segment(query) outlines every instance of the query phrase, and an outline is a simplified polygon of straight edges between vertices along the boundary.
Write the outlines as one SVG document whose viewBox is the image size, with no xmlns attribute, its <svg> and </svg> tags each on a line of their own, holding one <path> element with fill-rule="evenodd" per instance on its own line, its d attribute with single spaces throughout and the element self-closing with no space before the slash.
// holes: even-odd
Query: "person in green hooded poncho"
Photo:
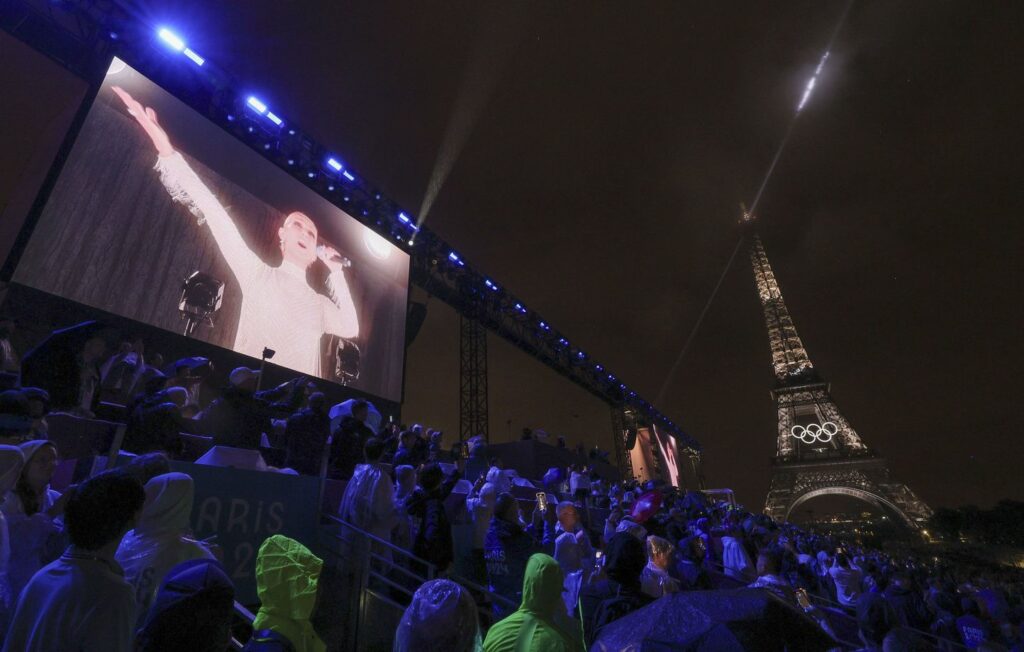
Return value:
<svg viewBox="0 0 1024 652">
<path fill-rule="evenodd" d="M 287 639 L 297 652 L 325 652 L 326 645 L 317 635 L 310 620 L 316 605 L 317 590 L 323 564 L 322 560 L 297 541 L 281 535 L 275 535 L 265 539 L 258 552 L 256 567 L 257 590 L 261 605 L 253 624 L 254 631 L 268 630 Z"/>
<path fill-rule="evenodd" d="M 575 628 L 556 624 L 559 612 L 564 613 L 565 609 L 562 599 L 563 583 L 563 573 L 557 562 L 550 555 L 537 553 L 531 556 L 527 564 L 523 584 L 522 601 L 517 611 L 492 626 L 487 635 L 483 647 L 484 652 L 573 652 L 584 649 L 578 637 L 570 633 Z"/>
</svg>

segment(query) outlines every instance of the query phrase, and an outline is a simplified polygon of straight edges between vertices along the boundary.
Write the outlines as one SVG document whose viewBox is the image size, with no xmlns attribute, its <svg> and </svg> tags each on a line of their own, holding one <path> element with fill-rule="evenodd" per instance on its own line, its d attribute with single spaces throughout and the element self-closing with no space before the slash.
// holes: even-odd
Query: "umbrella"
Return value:
<svg viewBox="0 0 1024 652">
<path fill-rule="evenodd" d="M 197 375 L 200 370 L 209 370 L 211 363 L 209 359 L 201 356 L 195 356 L 193 357 L 186 357 L 178 360 L 165 368 L 165 374 L 169 376 L 175 376 L 178 369 L 184 367 L 190 370 L 190 375 Z"/>
<path fill-rule="evenodd" d="M 330 410 L 329 415 L 332 432 L 337 430 L 342 419 L 347 416 L 351 416 L 353 407 L 357 399 L 350 399 L 334 405 Z M 383 419 L 381 414 L 373 404 L 367 401 L 368 413 L 366 424 L 374 433 L 378 433 Z"/>
<path fill-rule="evenodd" d="M 814 621 L 790 605 L 763 589 L 740 589 L 717 591 L 692 591 L 671 594 L 604 627 L 590 649 L 598 652 L 683 651 L 687 652 L 796 651 L 826 650 L 837 645 Z"/>
<path fill-rule="evenodd" d="M 631 514 L 633 521 L 642 524 L 654 515 L 660 507 L 663 501 L 663 496 L 660 491 L 655 490 L 646 492 L 637 499 L 633 506 Z"/>
</svg>

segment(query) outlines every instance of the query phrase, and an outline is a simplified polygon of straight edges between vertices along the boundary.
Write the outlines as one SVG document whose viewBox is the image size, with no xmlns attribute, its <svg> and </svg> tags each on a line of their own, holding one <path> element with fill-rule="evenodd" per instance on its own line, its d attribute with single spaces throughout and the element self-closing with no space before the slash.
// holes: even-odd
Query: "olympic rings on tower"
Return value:
<svg viewBox="0 0 1024 652">
<path fill-rule="evenodd" d="M 812 444 L 816 442 L 823 443 L 829 443 L 835 435 L 838 434 L 839 428 L 834 422 L 828 421 L 820 425 L 818 424 L 811 424 L 807 426 L 796 425 L 791 428 L 791 436 L 800 440 L 806 444 Z"/>
</svg>

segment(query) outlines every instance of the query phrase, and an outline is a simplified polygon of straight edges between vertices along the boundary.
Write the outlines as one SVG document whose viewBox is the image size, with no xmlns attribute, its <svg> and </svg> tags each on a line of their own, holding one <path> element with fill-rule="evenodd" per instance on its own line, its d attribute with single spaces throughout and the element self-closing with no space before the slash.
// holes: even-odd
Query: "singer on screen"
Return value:
<svg viewBox="0 0 1024 652">
<path fill-rule="evenodd" d="M 184 205 L 203 223 L 207 224 L 221 254 L 237 280 L 242 294 L 239 320 L 233 350 L 259 359 L 265 346 L 276 350 L 274 362 L 300 372 L 326 378 L 328 370 L 321 370 L 321 335 L 330 334 L 343 338 L 355 338 L 359 333 L 357 314 L 344 273 L 344 260 L 332 246 L 318 246 L 318 228 L 308 216 L 298 211 L 287 215 L 278 231 L 282 262 L 278 267 L 268 265 L 247 245 L 232 218 L 172 144 L 152 108 L 146 107 L 121 88 L 114 86 L 113 90 L 152 141 L 158 155 L 155 168 L 172 199 Z M 326 296 L 317 292 L 307 281 L 307 268 L 319 258 L 327 267 Z"/>
</svg>

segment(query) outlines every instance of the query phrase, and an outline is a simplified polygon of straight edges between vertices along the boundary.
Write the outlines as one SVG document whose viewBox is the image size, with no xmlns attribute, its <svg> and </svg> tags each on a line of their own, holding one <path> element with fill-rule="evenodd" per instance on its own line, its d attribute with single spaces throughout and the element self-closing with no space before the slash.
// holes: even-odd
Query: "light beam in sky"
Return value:
<svg viewBox="0 0 1024 652">
<path fill-rule="evenodd" d="M 783 137 L 769 165 L 749 210 L 744 210 L 744 219 L 754 219 L 756 210 L 764 192 L 788 143 L 800 114 L 808 102 L 829 57 L 830 52 L 855 0 L 849 0 L 846 5 L 834 29 L 812 77 L 808 81 L 794 113 L 790 119 Z M 677 357 L 670 368 L 654 402 L 655 405 L 661 405 L 669 386 L 689 349 L 701 325 L 736 257 L 744 241 L 744 235 L 741 234 L 727 263 L 708 300 L 699 314 L 691 331 Z"/>
</svg>

